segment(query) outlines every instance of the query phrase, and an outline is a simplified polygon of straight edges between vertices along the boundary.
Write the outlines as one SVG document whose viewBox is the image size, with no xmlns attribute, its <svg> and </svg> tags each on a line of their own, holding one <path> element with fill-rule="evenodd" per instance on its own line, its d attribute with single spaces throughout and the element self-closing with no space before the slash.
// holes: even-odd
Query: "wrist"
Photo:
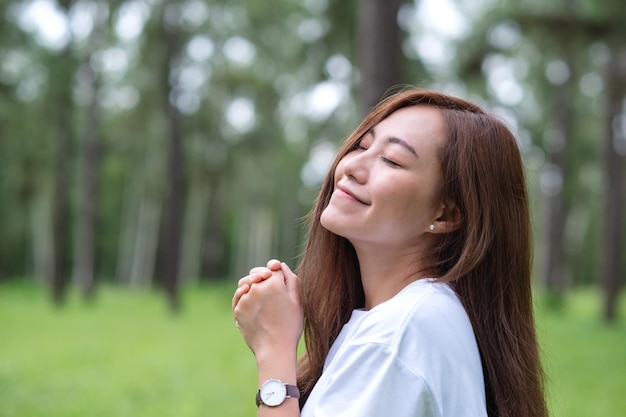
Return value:
<svg viewBox="0 0 626 417">
<path fill-rule="evenodd" d="M 254 352 L 256 360 L 258 366 L 275 365 L 278 363 L 291 364 L 295 366 L 297 359 L 297 347 L 290 347 L 276 345 L 272 346 L 267 346 L 262 349 L 259 349 Z"/>
<path fill-rule="evenodd" d="M 276 379 L 269 379 L 262 384 L 257 393 L 256 398 L 256 404 L 258 408 L 262 404 L 271 407 L 276 407 L 282 404 L 286 399 L 291 398 L 298 400 L 300 397 L 300 392 L 297 386 L 285 383 L 283 381 Z"/>
<path fill-rule="evenodd" d="M 296 383 L 296 373 L 297 355 L 295 349 L 291 350 L 268 349 L 256 355 L 256 359 L 258 372 L 258 379 L 259 387 L 269 379 L 278 379 L 285 383 L 295 385 Z"/>
</svg>

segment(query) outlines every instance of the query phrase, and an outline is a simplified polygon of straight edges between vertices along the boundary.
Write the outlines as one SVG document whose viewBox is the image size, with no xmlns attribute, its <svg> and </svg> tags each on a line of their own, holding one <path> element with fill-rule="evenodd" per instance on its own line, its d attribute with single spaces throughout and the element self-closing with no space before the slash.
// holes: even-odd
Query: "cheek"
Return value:
<svg viewBox="0 0 626 417">
<path fill-rule="evenodd" d="M 393 212 L 395 217 L 411 223 L 422 222 L 424 218 L 429 217 L 435 206 L 435 194 L 429 185 L 412 183 L 400 184 L 394 188 L 393 192 L 388 193 L 385 203 L 389 212 Z"/>
</svg>

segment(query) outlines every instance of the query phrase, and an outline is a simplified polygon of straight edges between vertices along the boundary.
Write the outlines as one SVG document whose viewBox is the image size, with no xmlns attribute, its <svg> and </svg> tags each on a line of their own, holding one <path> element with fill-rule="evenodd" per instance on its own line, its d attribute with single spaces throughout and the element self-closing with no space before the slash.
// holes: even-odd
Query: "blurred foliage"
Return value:
<svg viewBox="0 0 626 417">
<path fill-rule="evenodd" d="M 94 229 L 93 268 L 96 282 L 114 281 L 123 285 L 150 286 L 158 278 L 159 260 L 164 258 L 162 225 L 166 219 L 168 141 L 172 117 L 179 119 L 182 138 L 184 185 L 179 279 L 186 283 L 201 279 L 236 278 L 271 256 L 295 263 L 302 248 L 303 222 L 334 149 L 359 121 L 355 93 L 363 88 L 356 62 L 357 1 L 295 0 L 258 1 L 246 0 L 151 0 L 4 1 L 0 1 L 0 194 L 0 280 L 23 275 L 49 283 L 57 248 L 67 246 L 73 283 L 80 283 L 85 227 Z M 620 118 L 608 110 L 609 91 L 625 96 L 624 79 L 607 79 L 606 67 L 625 53 L 625 10 L 620 0 L 496 2 L 449 1 L 436 18 L 426 12 L 437 0 L 419 0 L 403 4 L 397 21 L 403 32 L 403 83 L 437 88 L 481 102 L 507 119 L 516 132 L 526 160 L 533 207 L 536 242 L 536 279 L 560 298 L 563 290 L 573 285 L 601 282 L 605 259 L 604 211 L 612 196 L 624 198 L 608 188 L 604 144 L 611 139 L 622 164 L 626 153 L 623 103 Z M 54 155 L 61 148 L 70 174 L 65 198 L 54 187 L 60 172 Z M 55 232 L 53 220 L 58 197 L 67 205 L 67 224 L 62 233 Z M 96 165 L 84 161 L 85 149 L 92 142 L 100 154 Z M 95 200 L 95 219 L 89 222 L 83 211 L 86 199 Z M 81 185 L 88 172 L 98 179 L 92 190 Z M 622 256 L 616 282 L 624 282 L 626 256 Z M 614 227 L 626 232 L 622 215 Z"/>
</svg>

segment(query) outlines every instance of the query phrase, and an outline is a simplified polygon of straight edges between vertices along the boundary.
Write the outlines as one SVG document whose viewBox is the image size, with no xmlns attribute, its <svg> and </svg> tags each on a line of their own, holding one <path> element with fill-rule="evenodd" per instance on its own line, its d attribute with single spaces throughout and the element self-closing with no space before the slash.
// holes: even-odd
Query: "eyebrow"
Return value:
<svg viewBox="0 0 626 417">
<path fill-rule="evenodd" d="M 415 150 L 409 143 L 402 139 L 394 136 L 390 136 L 387 140 L 388 143 L 400 145 L 401 146 L 407 150 L 412 154 L 417 157 L 418 156 L 416 151 Z M 375 133 L 374 128 L 371 128 L 368 133 L 370 133 L 375 139 Z"/>
</svg>

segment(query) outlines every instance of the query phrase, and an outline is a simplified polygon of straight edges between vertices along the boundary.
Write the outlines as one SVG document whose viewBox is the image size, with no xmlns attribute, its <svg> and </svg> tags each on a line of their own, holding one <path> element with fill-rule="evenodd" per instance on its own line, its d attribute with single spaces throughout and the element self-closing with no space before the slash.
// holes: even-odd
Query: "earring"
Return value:
<svg viewBox="0 0 626 417">
<path fill-rule="evenodd" d="M 429 229 L 431 232 L 435 230 L 435 225 L 433 224 L 432 223 L 429 227 Z"/>
</svg>

